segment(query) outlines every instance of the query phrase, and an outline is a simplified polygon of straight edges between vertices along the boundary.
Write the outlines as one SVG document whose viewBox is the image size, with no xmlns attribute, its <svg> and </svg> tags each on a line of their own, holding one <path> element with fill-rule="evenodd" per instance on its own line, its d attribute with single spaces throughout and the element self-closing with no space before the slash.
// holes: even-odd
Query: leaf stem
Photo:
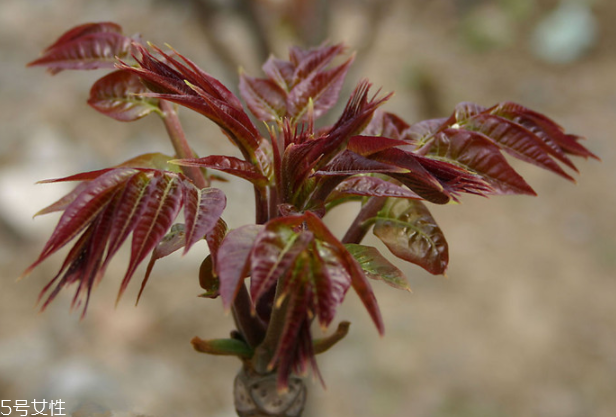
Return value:
<svg viewBox="0 0 616 417">
<path fill-rule="evenodd" d="M 232 305 L 232 310 L 233 316 L 237 329 L 245 340 L 249 347 L 254 349 L 257 346 L 263 341 L 265 334 L 265 326 L 259 318 L 253 314 L 251 306 L 252 302 L 245 285 L 241 285 Z"/>
<path fill-rule="evenodd" d="M 377 215 L 377 214 L 383 207 L 387 199 L 383 197 L 371 197 L 362 207 L 360 211 L 342 239 L 342 243 L 354 243 L 358 244 L 362 241 L 372 224 L 369 220 Z"/>
<path fill-rule="evenodd" d="M 168 134 L 175 151 L 178 158 L 193 158 L 194 154 L 188 143 L 180 122 L 177 111 L 175 109 L 173 104 L 165 100 L 160 100 L 159 106 L 162 113 L 162 119 L 165 125 Z M 181 168 L 184 174 L 198 187 L 202 189 L 210 185 L 198 167 L 192 167 L 182 166 Z"/>
</svg>

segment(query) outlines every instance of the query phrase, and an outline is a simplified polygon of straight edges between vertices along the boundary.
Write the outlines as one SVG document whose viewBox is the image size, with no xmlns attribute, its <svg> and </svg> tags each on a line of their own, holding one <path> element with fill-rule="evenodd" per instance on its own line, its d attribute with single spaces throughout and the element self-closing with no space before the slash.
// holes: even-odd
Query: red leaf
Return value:
<svg viewBox="0 0 616 417">
<path fill-rule="evenodd" d="M 337 56 L 343 53 L 345 48 L 343 44 L 328 46 L 322 46 L 314 49 L 304 50 L 298 47 L 290 47 L 290 55 L 291 61 L 295 66 L 293 77 L 292 86 L 296 86 L 303 81 L 311 77 L 325 67 Z"/>
<path fill-rule="evenodd" d="M 399 174 L 393 173 L 387 174 L 401 182 L 424 199 L 437 204 L 444 204 L 450 201 L 450 194 L 445 189 L 439 180 L 419 162 L 420 156 L 395 148 L 391 148 L 371 155 L 371 159 L 378 162 L 400 168 L 405 169 L 406 173 Z"/>
<path fill-rule="evenodd" d="M 575 166 L 563 154 L 567 153 L 586 158 L 591 157 L 598 160 L 599 158 L 579 143 L 578 141 L 581 137 L 574 135 L 566 134 L 563 128 L 546 116 L 531 110 L 518 104 L 510 102 L 503 102 L 487 110 L 493 114 L 510 119 L 526 128 L 532 132 L 545 142 L 554 152 L 554 156 L 575 170 Z"/>
<path fill-rule="evenodd" d="M 288 92 L 292 88 L 294 68 L 292 63 L 271 56 L 262 67 L 265 74 L 273 81 L 285 91 Z"/>
<path fill-rule="evenodd" d="M 118 301 L 125 290 L 137 267 L 156 246 L 165 235 L 180 210 L 182 202 L 182 188 L 179 177 L 160 173 L 156 173 L 148 186 L 144 201 L 144 208 L 134 227 L 131 248 L 131 257 L 127 271 L 121 284 L 118 296 Z"/>
<path fill-rule="evenodd" d="M 405 132 L 410 126 L 402 119 L 398 116 L 392 113 L 377 110 L 369 124 L 362 133 L 362 135 L 369 136 L 380 136 L 395 139 L 407 139 L 405 136 Z"/>
<path fill-rule="evenodd" d="M 310 212 L 305 212 L 306 223 L 317 239 L 329 245 L 327 249 L 332 249 L 339 262 L 344 266 L 344 268 L 351 277 L 351 284 L 362 302 L 368 311 L 380 334 L 384 334 L 384 327 L 380 311 L 373 292 L 361 268 L 357 262 L 344 246 L 331 232 L 322 222 L 319 218 Z"/>
<path fill-rule="evenodd" d="M 524 180 L 508 163 L 501 153 L 500 148 L 482 134 L 476 132 L 457 129 L 446 129 L 435 136 L 434 140 L 427 145 L 425 150 L 430 156 L 460 165 L 464 168 L 476 173 L 492 186 L 495 194 L 521 194 L 536 195 L 533 190 Z"/>
<path fill-rule="evenodd" d="M 395 256 L 418 265 L 433 274 L 444 274 L 448 263 L 448 246 L 443 234 L 424 204 L 418 201 L 405 199 L 389 199 L 384 209 L 378 214 L 373 232 L 388 248 Z"/>
<path fill-rule="evenodd" d="M 312 233 L 307 231 L 297 233 L 292 229 L 302 223 L 302 216 L 291 216 L 270 220 L 256 238 L 250 257 L 251 271 L 251 293 L 252 299 L 258 302 L 259 298 L 265 293 L 292 269 L 300 253 L 304 251 L 313 239 Z"/>
<path fill-rule="evenodd" d="M 264 121 L 271 121 L 280 119 L 285 116 L 287 112 L 286 97 L 286 92 L 274 81 L 267 79 L 259 79 L 248 76 L 241 72 L 240 75 L 240 82 L 239 86 L 240 92 L 248 107 L 257 119 Z"/>
<path fill-rule="evenodd" d="M 217 261 L 218 257 L 218 252 L 223 241 L 228 231 L 228 227 L 225 221 L 219 218 L 216 223 L 216 224 L 205 236 L 210 251 L 210 255 L 212 267 L 212 271 L 217 275 L 218 275 Z"/>
<path fill-rule="evenodd" d="M 110 261 L 133 230 L 145 207 L 144 200 L 145 202 L 149 184 L 152 178 L 144 172 L 139 172 L 127 181 L 118 202 L 115 207 L 115 212 L 113 218 L 113 225 L 110 233 L 107 254 L 104 262 L 100 269 L 99 276 L 104 274 Z"/>
<path fill-rule="evenodd" d="M 34 216 L 35 217 L 42 215 L 65 210 L 75 199 L 78 195 L 88 187 L 88 183 L 84 182 L 78 185 L 68 194 L 64 196 L 52 204 L 38 211 Z"/>
<path fill-rule="evenodd" d="M 486 108 L 480 105 L 470 102 L 461 102 L 455 106 L 453 118 L 454 116 L 456 121 L 461 122 L 465 121 L 472 117 L 481 113 L 485 112 Z"/>
<path fill-rule="evenodd" d="M 137 305 L 148 281 L 156 261 L 173 253 L 186 245 L 186 236 L 184 224 L 174 224 L 171 228 L 168 234 L 166 234 L 154 249 L 147 267 L 136 302 Z"/>
<path fill-rule="evenodd" d="M 347 269 L 347 263 L 339 256 L 340 248 L 328 242 L 321 241 L 317 241 L 314 246 L 313 253 L 315 258 L 312 264 L 312 272 L 310 276 L 313 280 L 312 284 L 315 300 L 316 314 L 319 320 L 320 326 L 324 329 L 328 327 L 334 318 L 337 308 L 342 302 L 352 282 L 351 273 Z"/>
<path fill-rule="evenodd" d="M 422 199 L 421 197 L 409 189 L 377 177 L 361 175 L 362 176 L 354 176 L 345 180 L 338 185 L 332 194 L 328 197 L 328 201 L 330 201 L 350 195 L 366 196 L 385 197 L 407 198 L 414 199 Z"/>
<path fill-rule="evenodd" d="M 366 173 L 405 173 L 409 172 L 407 168 L 397 166 L 389 163 L 367 158 L 350 151 L 346 150 L 339 154 L 328 164 L 317 171 L 314 175 L 320 176 L 335 175 L 352 175 Z"/>
<path fill-rule="evenodd" d="M 265 176 L 258 172 L 253 164 L 234 157 L 228 156 L 211 155 L 202 158 L 173 160 L 173 163 L 183 166 L 205 167 L 217 170 L 245 179 L 255 184 L 264 185 L 266 184 L 268 180 Z"/>
<path fill-rule="evenodd" d="M 186 230 L 186 244 L 184 254 L 186 254 L 193 244 L 201 239 L 214 228 L 226 205 L 226 197 L 221 190 L 214 188 L 199 189 L 191 183 L 186 181 L 183 185 L 184 193 L 184 207 Z"/>
<path fill-rule="evenodd" d="M 40 263 L 65 245 L 87 227 L 106 206 L 112 199 L 114 195 L 123 184 L 126 179 L 136 174 L 138 171 L 131 169 L 118 169 L 111 172 L 107 172 L 89 183 L 87 188 L 75 197 L 74 201 L 67 206 L 56 227 L 50 238 L 47 242 L 37 260 L 24 272 L 23 276 L 28 274 Z"/>
<path fill-rule="evenodd" d="M 348 150 L 363 156 L 369 156 L 377 152 L 387 149 L 399 146 L 404 146 L 408 145 L 408 142 L 402 140 L 389 138 L 390 137 L 370 136 L 354 136 L 349 139 L 347 147 Z"/>
<path fill-rule="evenodd" d="M 44 50 L 47 51 L 55 48 L 65 43 L 72 41 L 89 34 L 104 32 L 113 32 L 121 34 L 122 30 L 121 26 L 113 22 L 100 22 L 96 23 L 88 23 L 77 26 L 69 30 L 62 35 L 51 45 Z"/>
<path fill-rule="evenodd" d="M 550 156 L 552 152 L 549 146 L 532 132 L 520 125 L 516 123 L 498 116 L 487 114 L 478 114 L 464 122 L 463 128 L 473 130 L 479 132 L 490 138 L 510 154 L 515 157 L 555 173 L 571 181 L 575 180 L 563 170 Z"/>
<path fill-rule="evenodd" d="M 439 118 L 437 119 L 431 119 L 412 124 L 405 132 L 405 137 L 417 143 L 418 147 L 424 144 L 436 134 L 448 122 L 448 118 Z"/>
<path fill-rule="evenodd" d="M 336 103 L 347 72 L 354 58 L 352 57 L 341 65 L 325 72 L 315 72 L 310 76 L 301 80 L 289 93 L 287 99 L 287 105 L 288 117 L 294 120 L 302 120 L 307 113 L 310 101 L 312 101 L 314 108 L 314 118 L 320 117 Z"/>
<path fill-rule="evenodd" d="M 142 58 L 138 62 L 141 68 L 134 68 L 124 64 L 119 66 L 121 69 L 132 72 L 143 79 L 147 87 L 154 92 L 147 96 L 171 101 L 188 107 L 206 116 L 219 125 L 228 136 L 240 149 L 247 160 L 258 162 L 254 155 L 259 145 L 259 133 L 242 108 L 238 99 L 218 81 L 178 54 L 188 64 L 186 65 L 156 49 L 165 59 L 166 63 L 153 57 L 151 53 L 144 48 L 139 48 Z"/>
<path fill-rule="evenodd" d="M 88 70 L 102 68 L 113 68 L 116 62 L 116 57 L 122 58 L 127 57 L 131 50 L 133 40 L 117 32 L 94 32 L 70 40 L 57 45 L 52 48 L 45 51 L 41 57 L 29 63 L 28 66 L 46 66 L 51 74 L 55 74 L 63 70 L 69 69 L 76 70 Z"/>
<path fill-rule="evenodd" d="M 247 225 L 231 231 L 226 235 L 219 248 L 216 261 L 217 265 L 217 270 L 220 281 L 220 293 L 223 303 L 224 309 L 229 309 L 243 278 L 247 276 L 250 270 L 250 255 L 253 248 L 256 237 L 263 229 L 264 225 Z"/>
<path fill-rule="evenodd" d="M 158 100 L 140 95 L 149 91 L 141 82 L 139 77 L 133 73 L 121 70 L 117 70 L 98 80 L 91 88 L 88 104 L 100 112 L 119 121 L 133 121 L 141 118 L 152 112 L 159 112 L 158 104 Z"/>
</svg>

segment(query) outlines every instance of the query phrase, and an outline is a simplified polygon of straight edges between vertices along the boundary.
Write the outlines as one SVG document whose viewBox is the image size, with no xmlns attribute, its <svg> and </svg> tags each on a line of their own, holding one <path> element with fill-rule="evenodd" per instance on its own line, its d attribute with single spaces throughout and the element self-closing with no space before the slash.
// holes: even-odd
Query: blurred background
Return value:
<svg viewBox="0 0 616 417">
<path fill-rule="evenodd" d="M 128 259 L 127 252 L 117 257 L 92 299 L 86 319 L 69 312 L 71 290 L 64 293 L 41 315 L 35 306 L 39 291 L 60 267 L 62 255 L 55 256 L 22 282 L 14 281 L 37 256 L 59 216 L 53 215 L 32 219 L 34 213 L 69 191 L 64 185 L 34 185 L 35 181 L 106 167 L 145 152 L 172 152 L 161 122 L 153 116 L 127 125 L 104 117 L 85 105 L 90 85 L 105 72 L 64 72 L 52 78 L 39 68 L 24 67 L 68 28 L 86 22 L 111 20 L 157 44 L 169 43 L 209 72 L 235 87 L 239 64 L 251 75 L 260 75 L 260 64 L 270 51 L 284 58 L 289 45 L 344 41 L 359 57 L 346 82 L 347 94 L 361 76 L 396 94 L 386 107 L 411 122 L 448 115 L 459 101 L 472 101 L 488 106 L 509 99 L 551 116 L 570 132 L 588 137 L 586 145 L 604 161 L 581 161 L 577 186 L 533 167 L 515 164 L 540 197 L 463 198 L 461 206 L 433 207 L 433 213 L 449 240 L 451 262 L 446 278 L 431 276 L 417 267 L 400 263 L 410 280 L 412 295 L 374 282 L 386 326 L 386 336 L 380 339 L 362 305 L 351 291 L 337 319 L 353 321 L 349 337 L 318 360 L 327 388 L 312 382 L 306 416 L 455 417 L 611 417 L 616 415 L 616 182 L 614 133 L 616 121 L 616 3 L 608 0 L 312 0 L 132 0 L 4 0 L 0 1 L 0 379 L 0 398 L 9 400 L 60 399 L 74 416 L 146 415 L 151 416 L 234 416 L 230 384 L 240 365 L 237 360 L 196 354 L 188 343 L 195 334 L 203 338 L 226 337 L 232 325 L 232 317 L 224 315 L 219 300 L 200 300 L 196 272 L 207 247 L 198 245 L 183 260 L 179 254 L 159 261 L 138 308 L 132 305 L 139 287 L 138 277 L 115 309 L 114 299 Z M 212 123 L 186 110 L 181 115 L 190 141 L 200 155 L 235 152 Z M 251 189 L 235 181 L 221 185 L 230 199 L 225 218 L 233 228 L 248 223 L 244 197 Z M 341 233 L 351 219 L 352 211 L 336 211 L 329 222 Z"/>
</svg>

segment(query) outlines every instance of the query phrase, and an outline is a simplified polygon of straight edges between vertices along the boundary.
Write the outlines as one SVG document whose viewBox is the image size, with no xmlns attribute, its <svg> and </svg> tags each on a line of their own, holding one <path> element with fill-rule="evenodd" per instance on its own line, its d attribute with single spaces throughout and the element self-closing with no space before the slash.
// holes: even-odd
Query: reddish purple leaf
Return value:
<svg viewBox="0 0 616 417">
<path fill-rule="evenodd" d="M 422 199 L 421 197 L 409 189 L 377 177 L 361 175 L 362 176 L 354 176 L 343 181 L 338 185 L 332 194 L 328 197 L 328 201 L 330 201 L 350 195 L 384 197 L 406 198 L 415 199 Z"/>
<path fill-rule="evenodd" d="M 204 167 L 221 171 L 247 180 L 255 184 L 264 185 L 268 182 L 267 177 L 258 172 L 253 164 L 243 160 L 234 157 L 228 156 L 211 155 L 202 158 L 173 160 L 173 163 L 182 166 Z"/>
<path fill-rule="evenodd" d="M 113 225 L 110 233 L 107 253 L 106 258 L 101 267 L 99 273 L 100 277 L 104 274 L 109 263 L 134 228 L 145 207 L 144 201 L 152 178 L 144 172 L 139 172 L 128 180 L 116 205 L 113 220 Z"/>
<path fill-rule="evenodd" d="M 486 108 L 480 105 L 470 102 L 461 102 L 456 105 L 454 111 L 453 117 L 454 117 L 456 121 L 461 122 L 465 121 L 474 116 L 486 111 Z"/>
<path fill-rule="evenodd" d="M 241 72 L 240 75 L 240 82 L 239 86 L 240 92 L 248 107 L 257 119 L 264 121 L 271 121 L 278 120 L 285 116 L 287 112 L 286 98 L 287 94 L 276 82 L 268 79 L 260 79 L 248 76 Z"/>
<path fill-rule="evenodd" d="M 156 246 L 165 235 L 180 210 L 182 203 L 182 188 L 179 177 L 156 172 L 148 187 L 147 193 L 144 197 L 144 208 L 134 227 L 131 248 L 131 257 L 127 271 L 121 284 L 118 296 L 118 301 L 125 290 L 137 267 Z"/>
<path fill-rule="evenodd" d="M 39 257 L 24 273 L 22 276 L 29 274 L 32 270 L 44 260 L 65 245 L 89 225 L 97 215 L 103 211 L 108 203 L 112 201 L 114 195 L 122 186 L 124 181 L 137 173 L 137 171 L 132 169 L 118 169 L 111 172 L 107 172 L 89 183 L 87 187 L 66 208 L 49 240 L 48 240 Z"/>
<path fill-rule="evenodd" d="M 242 279 L 247 276 L 250 270 L 250 255 L 253 248 L 256 237 L 262 231 L 264 226 L 260 225 L 246 225 L 229 232 L 221 243 L 216 260 L 218 274 L 220 281 L 220 293 L 223 303 L 224 308 L 228 310 L 236 295 L 239 287 L 242 283 Z"/>
<path fill-rule="evenodd" d="M 147 87 L 153 92 L 147 96 L 171 101 L 188 107 L 206 116 L 219 125 L 222 129 L 239 148 L 247 160 L 258 162 L 254 157 L 255 150 L 259 147 L 260 137 L 259 133 L 242 108 L 238 99 L 218 81 L 201 70 L 194 64 L 178 54 L 187 64 L 183 64 L 174 58 L 157 49 L 165 58 L 165 62 L 155 58 L 151 53 L 144 48 L 138 48 L 143 58 L 138 61 L 140 68 L 134 68 L 125 64 L 118 66 L 124 70 L 132 72 L 144 80 Z"/>
<path fill-rule="evenodd" d="M 52 204 L 38 211 L 33 217 L 37 217 L 37 216 L 65 210 L 75 199 L 81 192 L 85 190 L 88 186 L 87 182 L 83 182 L 78 185 L 68 194 L 64 196 Z"/>
<path fill-rule="evenodd" d="M 184 207 L 186 231 L 186 244 L 184 254 L 186 254 L 193 244 L 201 239 L 214 228 L 223 211 L 226 206 L 226 197 L 221 190 L 214 188 L 199 189 L 191 183 L 185 182 L 183 187 L 184 191 Z"/>
<path fill-rule="evenodd" d="M 389 199 L 385 207 L 377 216 L 373 232 L 388 248 L 395 256 L 418 265 L 433 274 L 443 274 L 447 268 L 448 260 L 448 246 L 443 234 L 424 204 L 418 201 L 405 199 Z"/>
<path fill-rule="evenodd" d="M 227 234 L 228 230 L 228 227 L 225 221 L 221 218 L 219 218 L 214 226 L 205 236 L 210 252 L 211 264 L 211 268 L 217 277 L 218 275 L 218 270 L 217 266 L 218 252 L 223 240 Z"/>
<path fill-rule="evenodd" d="M 57 45 L 52 48 L 45 51 L 41 57 L 29 63 L 28 66 L 43 66 L 47 67 L 50 73 L 55 74 L 63 70 L 88 70 L 102 68 L 113 68 L 116 62 L 116 57 L 123 58 L 129 55 L 133 40 L 117 32 L 94 32 L 70 40 Z"/>
<path fill-rule="evenodd" d="M 173 253 L 186 245 L 186 236 L 184 224 L 174 224 L 171 228 L 168 234 L 166 234 L 154 249 L 147 267 L 136 302 L 137 305 L 148 281 L 156 261 Z"/>
<path fill-rule="evenodd" d="M 366 173 L 409 173 L 408 169 L 404 167 L 400 167 L 386 162 L 382 162 L 364 157 L 348 150 L 345 150 L 336 156 L 330 163 L 323 167 L 314 174 L 318 176 L 339 175 L 352 175 Z"/>
<path fill-rule="evenodd" d="M 439 118 L 437 119 L 431 119 L 419 122 L 411 125 L 405 132 L 405 138 L 414 141 L 419 147 L 425 143 L 435 135 L 438 131 L 444 127 L 449 120 L 446 118 Z"/>
<path fill-rule="evenodd" d="M 312 233 L 307 231 L 297 233 L 293 229 L 302 223 L 302 216 L 290 216 L 271 220 L 259 234 L 256 239 L 250 256 L 251 272 L 251 297 L 256 301 L 292 269 L 300 253 L 305 250 L 313 238 Z"/>
<path fill-rule="evenodd" d="M 428 156 L 460 165 L 464 168 L 478 174 L 491 185 L 495 194 L 521 194 L 536 195 L 533 190 L 524 180 L 508 163 L 501 153 L 500 148 L 482 134 L 476 132 L 459 129 L 445 129 L 437 135 L 423 150 L 428 152 Z"/>
<path fill-rule="evenodd" d="M 292 87 L 294 68 L 292 63 L 271 56 L 262 67 L 263 70 L 270 80 L 274 81 L 278 86 L 286 92 L 290 91 Z"/>
<path fill-rule="evenodd" d="M 586 158 L 591 157 L 596 159 L 600 159 L 577 141 L 583 138 L 575 135 L 566 134 L 563 128 L 552 120 L 541 114 L 515 103 L 509 102 L 503 102 L 487 110 L 493 114 L 510 119 L 528 129 L 541 139 L 554 151 L 554 155 L 562 162 L 566 164 L 575 170 L 573 164 L 563 154 L 567 153 Z"/>
<path fill-rule="evenodd" d="M 121 26 L 113 22 L 100 22 L 96 23 L 88 23 L 77 26 L 69 30 L 62 35 L 51 45 L 44 50 L 47 51 L 55 48 L 65 43 L 72 41 L 89 34 L 104 32 L 113 32 L 121 34 L 122 30 Z"/>
<path fill-rule="evenodd" d="M 317 241 L 312 249 L 314 258 L 311 269 L 311 274 L 306 276 L 312 280 L 312 286 L 314 294 L 315 313 L 322 329 L 326 329 L 334 319 L 337 308 L 342 302 L 346 294 L 352 283 L 352 279 L 347 267 L 345 260 L 340 258 L 339 253 L 339 249 L 328 242 L 321 241 Z"/>
<path fill-rule="evenodd" d="M 367 157 L 377 152 L 387 149 L 399 146 L 404 146 L 408 145 L 408 142 L 402 140 L 389 138 L 390 137 L 370 136 L 354 136 L 349 139 L 347 147 L 348 150 L 360 155 Z"/>
<path fill-rule="evenodd" d="M 575 180 L 563 170 L 550 156 L 552 152 L 549 146 L 532 132 L 520 125 L 516 123 L 498 116 L 487 114 L 478 114 L 464 122 L 463 128 L 473 130 L 479 132 L 491 139 L 500 146 L 507 152 L 515 157 L 555 173 L 568 180 L 573 181 Z"/>
<path fill-rule="evenodd" d="M 152 112 L 160 112 L 157 99 L 141 96 L 150 91 L 141 83 L 140 78 L 133 73 L 121 70 L 118 70 L 107 75 L 96 82 L 91 89 L 88 104 L 100 112 L 119 121 L 133 121 L 142 118 Z"/>
<path fill-rule="evenodd" d="M 343 44 L 328 46 L 324 46 L 312 49 L 306 50 L 296 47 L 291 47 L 289 52 L 291 61 L 295 66 L 293 77 L 292 86 L 296 86 L 303 81 L 311 77 L 325 67 L 337 56 L 343 53 L 345 49 Z"/>
<path fill-rule="evenodd" d="M 289 93 L 287 99 L 287 106 L 288 116 L 294 120 L 302 120 L 306 116 L 310 102 L 312 102 L 315 119 L 321 116 L 337 102 L 342 85 L 347 72 L 354 58 L 352 57 L 341 65 L 325 72 L 316 72 L 308 78 L 303 79 L 297 84 L 293 88 Z"/>
<path fill-rule="evenodd" d="M 344 246 L 331 232 L 322 222 L 319 218 L 310 212 L 305 212 L 307 226 L 314 234 L 316 239 L 327 244 L 323 247 L 333 250 L 335 256 L 347 272 L 351 279 L 351 284 L 362 302 L 368 311 L 380 334 L 384 334 L 384 326 L 379 308 L 372 290 L 360 266 L 357 262 Z"/>
</svg>

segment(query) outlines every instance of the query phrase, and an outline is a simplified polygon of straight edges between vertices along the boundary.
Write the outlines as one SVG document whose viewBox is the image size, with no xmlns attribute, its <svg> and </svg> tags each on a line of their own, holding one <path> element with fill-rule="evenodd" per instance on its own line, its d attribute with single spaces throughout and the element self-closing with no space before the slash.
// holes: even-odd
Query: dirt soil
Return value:
<svg viewBox="0 0 616 417">
<path fill-rule="evenodd" d="M 587 136 L 587 145 L 603 161 L 581 161 L 576 185 L 529 166 L 516 165 L 540 197 L 465 198 L 460 206 L 434 207 L 433 212 L 449 240 L 451 257 L 447 278 L 433 277 L 414 266 L 400 263 L 410 280 L 412 295 L 374 282 L 387 333 L 380 339 L 357 297 L 350 293 L 336 318 L 353 322 L 348 339 L 318 360 L 327 388 L 312 382 L 307 416 L 402 417 L 613 417 L 616 413 L 616 155 L 614 136 L 616 129 L 616 3 L 607 0 L 591 2 L 598 35 L 591 49 L 570 64 L 547 64 L 531 54 L 531 31 L 557 1 L 527 1 L 528 9 L 512 17 L 505 1 L 394 1 L 367 56 L 348 81 L 349 87 L 364 75 L 386 91 L 397 91 L 387 108 L 412 122 L 425 117 L 446 116 L 459 101 L 474 101 L 487 106 L 510 99 L 550 115 L 569 131 Z M 132 305 L 140 283 L 135 281 L 115 309 L 114 298 L 129 255 L 125 251 L 113 264 L 94 295 L 84 320 L 77 311 L 69 315 L 70 291 L 60 296 L 43 315 L 34 307 L 40 290 L 61 264 L 62 256 L 56 256 L 23 281 L 14 281 L 36 257 L 58 216 L 30 219 L 35 212 L 68 191 L 62 185 L 33 185 L 37 180 L 105 167 L 145 152 L 171 152 L 160 122 L 153 117 L 127 125 L 102 117 L 84 103 L 96 73 L 63 73 L 51 78 L 41 69 L 23 67 L 67 28 L 83 22 L 112 20 L 121 23 L 128 34 L 138 32 L 157 44 L 168 42 L 214 75 L 236 82 L 206 44 L 194 14 L 184 2 L 99 0 L 1 0 L 0 5 L 0 388 L 1 400 L 63 399 L 69 413 L 85 406 L 77 415 L 215 416 L 232 417 L 231 381 L 239 366 L 237 360 L 200 355 L 192 351 L 189 339 L 226 337 L 233 323 L 218 301 L 199 299 L 196 271 L 207 247 L 198 244 L 187 257 L 173 256 L 159 262 L 138 308 Z M 200 155 L 235 152 L 211 123 L 186 111 L 182 113 L 188 135 Z M 331 41 L 346 41 L 352 49 L 367 25 L 356 3 L 341 1 L 332 20 Z M 244 29 L 230 15 L 216 29 L 245 60 L 244 67 L 255 75 L 258 70 Z M 222 186 L 230 200 L 225 217 L 234 228 L 246 223 L 244 196 L 251 190 L 233 181 Z M 477 43 L 468 13 L 477 13 L 487 25 L 488 43 Z M 339 231 L 351 220 L 352 211 L 336 211 L 329 222 Z M 288 44 L 281 33 L 276 52 L 283 54 Z"/>
</svg>

